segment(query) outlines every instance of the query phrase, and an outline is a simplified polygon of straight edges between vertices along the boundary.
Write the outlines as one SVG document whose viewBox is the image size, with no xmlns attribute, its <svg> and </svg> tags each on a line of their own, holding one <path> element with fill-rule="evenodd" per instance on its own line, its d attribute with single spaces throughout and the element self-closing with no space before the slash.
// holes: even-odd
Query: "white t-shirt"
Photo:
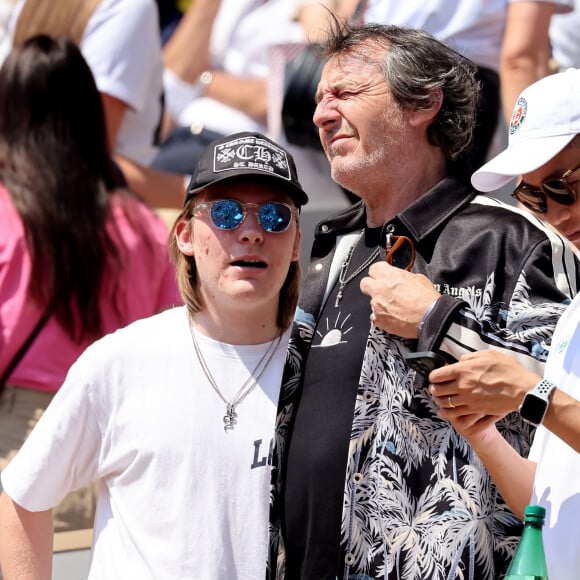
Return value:
<svg viewBox="0 0 580 580">
<path fill-rule="evenodd" d="M 546 509 L 546 521 L 543 532 L 544 541 L 549 577 L 558 580 L 577 580 L 580 574 L 580 540 L 578 523 L 580 519 L 580 455 L 560 439 L 541 425 L 537 430 L 529 457 L 538 464 L 531 503 L 543 505 Z M 580 294 L 573 301 L 559 321 L 553 337 L 551 350 L 546 364 L 544 376 L 569 395 L 580 400 Z"/>
<path fill-rule="evenodd" d="M 66 381 L 17 456 L 1 475 L 6 494 L 29 511 L 45 510 L 57 504 L 68 491 L 99 478 L 99 491 L 90 579 L 199 580 L 263 579 L 266 570 L 271 450 L 278 397 L 289 332 L 285 333 L 258 385 L 236 408 L 238 418 L 234 430 L 224 431 L 225 404 L 207 382 L 194 351 L 185 306 L 134 323 L 94 343 L 72 367 Z M 235 346 L 219 343 L 197 333 L 199 345 L 219 388 L 229 400 L 255 367 L 268 345 Z"/>
<path fill-rule="evenodd" d="M 210 68 L 234 75 L 266 79 L 269 69 L 269 50 L 272 45 L 288 42 L 305 42 L 301 26 L 293 20 L 296 10 L 292 2 L 288 0 L 270 0 L 266 2 L 251 0 L 223 0 L 214 22 L 210 43 Z M 180 126 L 194 126 L 201 127 L 224 134 L 228 134 L 243 131 L 255 131 L 266 132 L 266 127 L 240 111 L 209 97 L 194 99 L 181 113 L 177 121 Z"/>
<path fill-rule="evenodd" d="M 399 1 L 369 0 L 365 14 L 365 21 L 401 25 L 424 30 L 481 66 L 498 71 L 508 3 L 521 0 L 403 0 Z M 555 4 L 556 12 L 567 12 L 573 5 L 573 0 L 550 0 Z"/>
<path fill-rule="evenodd" d="M 571 13 L 553 16 L 550 25 L 550 39 L 554 58 L 559 65 L 562 71 L 568 68 L 580 68 L 580 0 L 575 0 L 575 9 Z"/>
<path fill-rule="evenodd" d="M 158 10 L 155 0 L 102 0 L 89 19 L 80 44 L 81 51 L 90 67 L 99 91 L 121 100 L 128 106 L 117 136 L 115 152 L 143 165 L 149 165 L 155 154 L 154 137 L 161 120 L 163 87 L 162 80 L 163 68 Z M 0 46 L 0 60 L 4 60 L 11 48 L 15 25 L 25 0 L 19 0 L 12 15 L 7 35 Z"/>
</svg>

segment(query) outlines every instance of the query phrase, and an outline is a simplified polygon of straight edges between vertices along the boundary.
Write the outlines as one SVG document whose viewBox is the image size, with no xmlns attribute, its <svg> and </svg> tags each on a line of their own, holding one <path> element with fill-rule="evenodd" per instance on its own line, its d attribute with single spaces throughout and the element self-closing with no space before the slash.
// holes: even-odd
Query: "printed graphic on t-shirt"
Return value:
<svg viewBox="0 0 580 580">
<path fill-rule="evenodd" d="M 339 344 L 345 344 L 349 341 L 346 339 L 348 334 L 353 330 L 353 326 L 348 323 L 352 314 L 344 314 L 339 310 L 336 316 L 333 320 L 328 316 L 318 324 L 315 334 L 316 334 L 312 347 L 327 347 Z"/>
</svg>

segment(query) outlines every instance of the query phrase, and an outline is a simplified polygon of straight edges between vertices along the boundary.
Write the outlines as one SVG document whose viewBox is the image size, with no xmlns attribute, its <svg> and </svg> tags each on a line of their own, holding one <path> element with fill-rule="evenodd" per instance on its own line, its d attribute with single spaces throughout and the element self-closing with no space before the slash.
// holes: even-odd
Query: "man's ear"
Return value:
<svg viewBox="0 0 580 580">
<path fill-rule="evenodd" d="M 176 244 L 179 250 L 185 255 L 190 256 L 194 256 L 193 233 L 193 226 L 191 220 L 182 219 L 177 224 L 175 228 L 175 234 Z"/>
<path fill-rule="evenodd" d="M 419 110 L 408 111 L 409 123 L 412 126 L 430 125 L 438 113 L 442 105 L 443 99 L 443 94 L 442 90 L 438 88 L 432 92 L 431 97 L 430 106 Z"/>
</svg>

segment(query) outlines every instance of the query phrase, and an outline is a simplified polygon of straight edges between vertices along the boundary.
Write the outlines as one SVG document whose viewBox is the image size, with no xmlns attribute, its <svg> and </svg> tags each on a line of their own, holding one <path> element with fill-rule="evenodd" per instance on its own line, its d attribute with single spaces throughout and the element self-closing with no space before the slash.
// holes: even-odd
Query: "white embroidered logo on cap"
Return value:
<svg viewBox="0 0 580 580">
<path fill-rule="evenodd" d="M 516 103 L 513 110 L 510 122 L 509 134 L 514 134 L 520 127 L 522 123 L 526 116 L 527 110 L 527 103 L 526 98 L 520 97 Z"/>
<path fill-rule="evenodd" d="M 237 139 L 217 145 L 214 151 L 214 163 L 213 171 L 217 173 L 234 170 L 249 169 L 271 173 L 288 180 L 292 180 L 288 159 L 285 151 L 268 141 L 251 136 Z"/>
</svg>

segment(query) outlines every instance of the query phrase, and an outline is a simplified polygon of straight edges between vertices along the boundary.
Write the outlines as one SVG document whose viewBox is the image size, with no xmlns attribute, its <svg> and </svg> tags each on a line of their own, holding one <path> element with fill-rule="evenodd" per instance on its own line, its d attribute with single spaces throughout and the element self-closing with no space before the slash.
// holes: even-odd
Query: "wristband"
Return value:
<svg viewBox="0 0 580 580">
<path fill-rule="evenodd" d="M 205 95 L 207 91 L 209 86 L 213 80 L 213 75 L 212 71 L 207 70 L 202 72 L 199 78 L 198 82 L 201 88 L 202 95 Z"/>
<path fill-rule="evenodd" d="M 419 336 L 426 321 L 426 320 L 433 309 L 437 301 L 437 298 L 428 308 L 424 314 L 421 320 L 418 325 L 417 330 L 417 335 Z"/>
</svg>

